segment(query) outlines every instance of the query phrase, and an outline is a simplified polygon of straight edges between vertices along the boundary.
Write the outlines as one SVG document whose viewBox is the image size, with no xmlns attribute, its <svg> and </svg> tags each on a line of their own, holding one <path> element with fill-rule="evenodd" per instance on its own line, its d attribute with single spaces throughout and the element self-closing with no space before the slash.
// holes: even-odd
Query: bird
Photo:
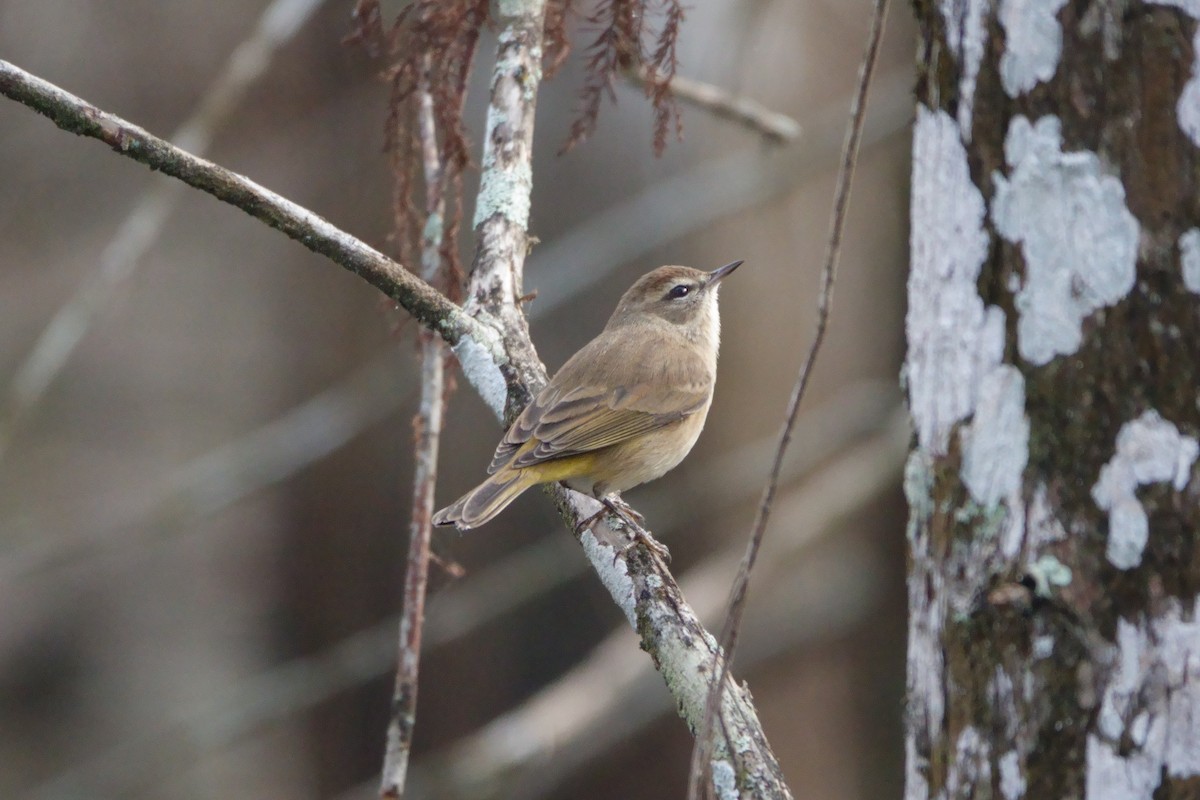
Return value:
<svg viewBox="0 0 1200 800">
<path fill-rule="evenodd" d="M 592 525 L 606 508 L 634 525 L 635 534 L 654 549 L 663 547 L 641 529 L 641 517 L 619 498 L 621 492 L 658 478 L 679 464 L 694 446 L 702 430 L 713 398 L 720 338 L 718 292 L 722 281 L 743 263 L 740 259 L 710 272 L 683 266 L 663 265 L 642 276 L 624 293 L 602 332 L 572 356 L 513 422 L 496 448 L 487 479 L 432 517 L 434 525 L 454 525 L 461 530 L 473 529 L 493 519 L 519 495 L 535 485 L 557 481 L 600 500 L 605 508 L 579 525 L 581 530 Z"/>
</svg>

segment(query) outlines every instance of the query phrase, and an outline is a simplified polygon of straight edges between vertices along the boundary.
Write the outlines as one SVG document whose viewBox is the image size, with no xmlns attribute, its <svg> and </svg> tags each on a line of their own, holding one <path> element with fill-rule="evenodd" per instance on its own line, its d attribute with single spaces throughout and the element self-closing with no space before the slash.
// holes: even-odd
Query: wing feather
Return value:
<svg viewBox="0 0 1200 800">
<path fill-rule="evenodd" d="M 614 333 L 606 330 L 567 362 L 545 389 L 527 406 L 500 442 L 488 471 L 493 473 L 506 463 L 521 468 L 546 461 L 613 446 L 679 421 L 706 408 L 711 397 L 712 368 L 688 348 L 680 349 L 681 355 L 667 364 L 654 356 L 664 342 L 649 336 L 638 352 L 629 352 L 629 347 L 616 347 Z M 593 381 L 583 382 L 583 365 L 587 365 L 587 375 Z"/>
</svg>

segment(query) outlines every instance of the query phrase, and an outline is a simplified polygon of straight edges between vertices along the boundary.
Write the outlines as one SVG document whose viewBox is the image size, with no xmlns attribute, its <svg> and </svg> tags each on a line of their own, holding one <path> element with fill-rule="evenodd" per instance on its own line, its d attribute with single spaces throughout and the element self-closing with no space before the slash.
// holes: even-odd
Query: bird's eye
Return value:
<svg viewBox="0 0 1200 800">
<path fill-rule="evenodd" d="M 687 296 L 691 292 L 692 288 L 690 285 L 684 284 L 679 284 L 672 287 L 667 296 L 672 299 L 679 299 Z"/>
</svg>

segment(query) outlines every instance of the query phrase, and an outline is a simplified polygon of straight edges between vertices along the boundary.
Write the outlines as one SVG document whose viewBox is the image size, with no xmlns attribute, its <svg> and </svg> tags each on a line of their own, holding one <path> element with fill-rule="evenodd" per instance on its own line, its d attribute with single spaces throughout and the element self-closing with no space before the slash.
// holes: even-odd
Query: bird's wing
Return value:
<svg viewBox="0 0 1200 800">
<path fill-rule="evenodd" d="M 648 357 L 660 342 L 651 339 L 640 347 L 631 348 L 626 340 L 621 347 L 613 347 L 614 337 L 605 332 L 574 356 L 514 422 L 496 450 L 489 473 L 510 462 L 516 467 L 526 467 L 540 462 L 608 447 L 680 420 L 707 407 L 712 387 L 711 371 L 702 358 L 686 350 L 666 364 L 660 357 Z M 587 365 L 587 381 L 580 365 Z M 532 447 L 524 447 L 532 439 L 537 441 Z"/>
</svg>

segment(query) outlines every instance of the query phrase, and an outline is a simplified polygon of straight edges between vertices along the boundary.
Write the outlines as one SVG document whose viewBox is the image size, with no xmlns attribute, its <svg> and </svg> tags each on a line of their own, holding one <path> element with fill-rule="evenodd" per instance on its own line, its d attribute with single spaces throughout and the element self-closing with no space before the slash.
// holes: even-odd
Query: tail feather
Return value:
<svg viewBox="0 0 1200 800">
<path fill-rule="evenodd" d="M 482 525 L 495 517 L 517 497 L 527 489 L 540 481 L 527 470 L 502 469 L 449 506 L 435 513 L 431 521 L 436 525 L 455 525 L 463 531 Z"/>
</svg>

